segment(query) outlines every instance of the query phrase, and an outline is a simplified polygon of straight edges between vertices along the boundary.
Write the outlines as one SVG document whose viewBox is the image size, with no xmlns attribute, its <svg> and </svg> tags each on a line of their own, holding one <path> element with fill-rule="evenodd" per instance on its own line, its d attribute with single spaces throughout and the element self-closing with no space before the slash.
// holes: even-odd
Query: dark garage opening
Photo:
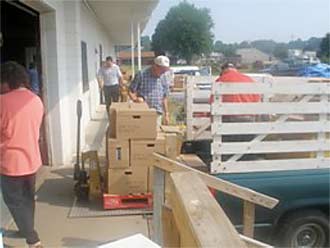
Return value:
<svg viewBox="0 0 330 248">
<path fill-rule="evenodd" d="M 31 62 L 34 64 L 38 74 L 39 82 L 39 94 L 42 100 L 43 99 L 42 90 L 41 72 L 42 66 L 41 61 L 40 34 L 39 13 L 17 1 L 0 1 L 1 11 L 1 63 L 11 60 L 20 63 L 28 69 Z M 46 140 L 45 124 L 43 124 L 41 129 L 39 141 L 43 164 L 45 165 L 49 164 L 48 159 L 48 150 Z"/>
</svg>

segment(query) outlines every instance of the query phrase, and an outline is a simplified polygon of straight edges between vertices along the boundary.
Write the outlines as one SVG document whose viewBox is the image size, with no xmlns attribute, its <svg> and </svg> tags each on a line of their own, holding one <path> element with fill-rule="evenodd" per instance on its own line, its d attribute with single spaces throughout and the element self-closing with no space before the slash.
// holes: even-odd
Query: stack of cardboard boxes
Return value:
<svg viewBox="0 0 330 248">
<path fill-rule="evenodd" d="M 187 75 L 181 75 L 179 74 L 174 76 L 173 91 L 183 91 L 185 88 L 187 77 Z"/>
<path fill-rule="evenodd" d="M 165 136 L 161 133 L 157 132 L 157 114 L 155 110 L 151 109 L 144 103 L 112 103 L 110 110 L 110 123 L 107 135 L 107 153 L 108 167 L 107 188 L 108 194 L 113 194 L 124 195 L 151 192 L 153 157 L 153 152 L 165 153 Z"/>
</svg>

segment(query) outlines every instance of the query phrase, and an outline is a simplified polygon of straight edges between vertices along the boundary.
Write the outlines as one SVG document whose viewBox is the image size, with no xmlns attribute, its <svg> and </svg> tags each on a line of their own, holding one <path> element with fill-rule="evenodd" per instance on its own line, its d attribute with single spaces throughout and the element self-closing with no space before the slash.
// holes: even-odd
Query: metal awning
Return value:
<svg viewBox="0 0 330 248">
<path fill-rule="evenodd" d="M 86 0 L 85 3 L 87 3 L 91 9 L 95 14 L 99 20 L 104 26 L 108 32 L 115 45 L 131 45 L 131 23 L 140 23 L 140 28 L 141 32 L 142 32 L 150 18 L 152 12 L 158 4 L 159 0 L 110 0 L 104 1 L 90 0 Z"/>
</svg>

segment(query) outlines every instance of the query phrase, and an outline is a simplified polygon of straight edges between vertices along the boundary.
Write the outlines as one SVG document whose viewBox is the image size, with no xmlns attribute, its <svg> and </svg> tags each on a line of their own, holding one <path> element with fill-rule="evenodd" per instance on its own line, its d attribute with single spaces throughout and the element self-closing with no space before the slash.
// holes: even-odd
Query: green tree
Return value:
<svg viewBox="0 0 330 248">
<path fill-rule="evenodd" d="M 242 42 L 238 45 L 240 49 L 241 48 L 251 48 L 251 44 L 247 41 L 244 41 Z"/>
<path fill-rule="evenodd" d="M 222 53 L 227 57 L 234 56 L 236 53 L 237 47 L 238 49 L 238 45 L 237 43 L 231 44 L 226 44 L 218 40 L 214 44 L 213 51 Z"/>
<path fill-rule="evenodd" d="M 173 55 L 186 60 L 189 65 L 194 55 L 199 56 L 203 54 L 207 54 L 211 52 L 213 47 L 213 38 L 214 36 L 211 30 L 214 25 L 208 9 L 204 8 L 196 8 L 193 4 L 183 1 L 178 5 L 170 9 L 165 18 L 159 22 L 152 37 L 152 47 L 154 51 L 165 51 L 169 52 Z"/>
<path fill-rule="evenodd" d="M 322 38 L 311 37 L 311 38 L 306 41 L 306 44 L 303 50 L 306 51 L 317 51 L 319 50 L 322 39 Z"/>
<path fill-rule="evenodd" d="M 288 49 L 286 44 L 284 43 L 279 43 L 274 49 L 273 55 L 278 58 L 280 59 L 284 59 L 288 57 Z"/>
<path fill-rule="evenodd" d="M 303 49 L 306 45 L 307 42 L 306 41 L 302 41 L 299 37 L 299 39 L 290 41 L 287 45 L 288 49 Z"/>
<path fill-rule="evenodd" d="M 141 46 L 143 47 L 143 51 L 150 51 L 151 49 L 151 41 L 149 36 L 142 36 L 141 39 Z"/>
<path fill-rule="evenodd" d="M 252 42 L 251 41 L 251 46 L 257 49 L 258 49 L 263 52 L 268 54 L 272 54 L 277 44 L 275 41 L 271 40 L 257 40 Z"/>
<path fill-rule="evenodd" d="M 322 39 L 319 50 L 318 55 L 318 56 L 322 61 L 323 62 L 330 64 L 330 33 L 327 33 L 325 37 Z"/>
</svg>

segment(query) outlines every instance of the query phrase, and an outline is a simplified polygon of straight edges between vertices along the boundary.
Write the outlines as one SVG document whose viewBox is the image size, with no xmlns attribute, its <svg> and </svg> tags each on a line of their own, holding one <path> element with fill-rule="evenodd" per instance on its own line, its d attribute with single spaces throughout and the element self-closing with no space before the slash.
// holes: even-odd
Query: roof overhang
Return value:
<svg viewBox="0 0 330 248">
<path fill-rule="evenodd" d="M 140 29 L 142 33 L 146 25 L 150 18 L 153 11 L 156 7 L 159 1 L 160 0 L 84 0 L 89 6 L 106 29 L 114 44 L 115 45 L 129 45 L 131 41 L 131 23 L 140 23 Z"/>
</svg>

